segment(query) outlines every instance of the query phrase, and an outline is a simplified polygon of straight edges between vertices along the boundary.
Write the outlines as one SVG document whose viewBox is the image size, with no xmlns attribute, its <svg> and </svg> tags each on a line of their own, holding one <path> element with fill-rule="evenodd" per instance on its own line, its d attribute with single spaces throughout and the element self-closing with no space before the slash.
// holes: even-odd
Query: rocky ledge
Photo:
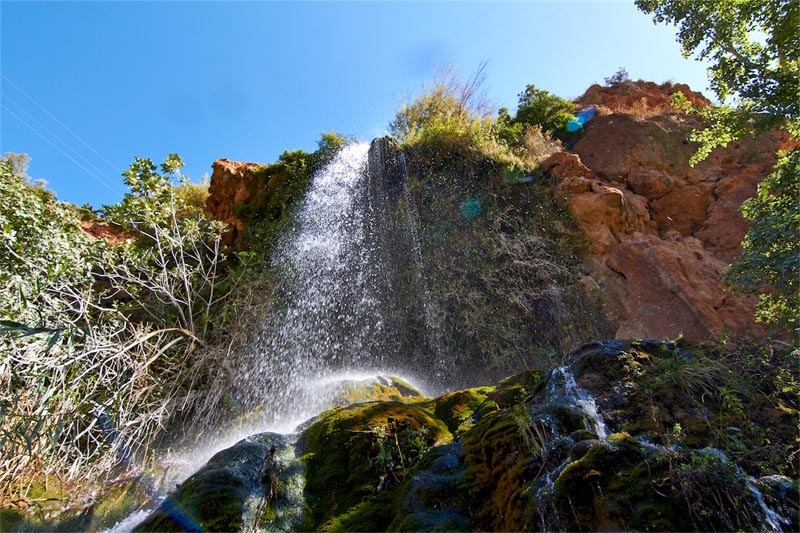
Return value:
<svg viewBox="0 0 800 533">
<path fill-rule="evenodd" d="M 679 531 L 754 530 L 795 531 L 800 526 L 798 488 L 798 396 L 787 389 L 780 370 L 794 356 L 768 347 L 750 354 L 678 341 L 612 340 L 588 344 L 570 353 L 564 365 L 550 372 L 532 370 L 509 377 L 495 386 L 466 389 L 430 399 L 406 391 L 390 400 L 359 402 L 326 411 L 300 428 L 299 434 L 289 437 L 272 434 L 255 435 L 215 457 L 206 467 L 183 484 L 139 530 L 226 530 L 417 531 L 606 530 Z M 276 447 L 275 482 L 264 482 L 258 470 L 272 445 Z"/>
</svg>

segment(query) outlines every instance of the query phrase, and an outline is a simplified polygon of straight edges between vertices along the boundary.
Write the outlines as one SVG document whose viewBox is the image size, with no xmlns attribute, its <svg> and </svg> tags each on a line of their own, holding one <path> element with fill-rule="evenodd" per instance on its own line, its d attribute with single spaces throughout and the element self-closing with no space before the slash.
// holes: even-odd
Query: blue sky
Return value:
<svg viewBox="0 0 800 533">
<path fill-rule="evenodd" d="M 436 65 L 451 65 L 466 78 L 486 60 L 486 95 L 495 106 L 516 110 L 517 96 L 528 83 L 570 99 L 624 67 L 633 79 L 682 82 L 708 94 L 705 65 L 681 56 L 673 27 L 657 26 L 630 1 L 428 2 L 35 2 L 0 1 L 0 152 L 25 152 L 31 157 L 28 173 L 33 179 L 45 179 L 59 199 L 97 207 L 118 201 L 125 189 L 120 175 L 137 155 L 159 163 L 170 152 L 178 152 L 187 164 L 183 172 L 198 181 L 216 158 L 272 163 L 284 149 L 314 150 L 321 133 L 333 130 L 365 140 L 384 134 L 399 104 L 419 93 L 423 84 L 432 80 Z"/>
</svg>

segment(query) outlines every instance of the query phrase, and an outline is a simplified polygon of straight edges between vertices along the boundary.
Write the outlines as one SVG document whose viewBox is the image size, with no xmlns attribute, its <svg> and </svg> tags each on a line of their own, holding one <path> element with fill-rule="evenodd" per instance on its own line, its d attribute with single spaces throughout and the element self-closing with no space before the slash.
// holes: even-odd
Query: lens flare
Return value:
<svg viewBox="0 0 800 533">
<path fill-rule="evenodd" d="M 483 210 L 483 206 L 481 200 L 475 196 L 471 196 L 462 202 L 460 206 L 460 213 L 462 217 L 467 220 L 473 220 L 482 214 Z"/>
<path fill-rule="evenodd" d="M 592 106 L 587 108 L 580 111 L 573 119 L 568 122 L 566 127 L 567 131 L 572 132 L 578 131 L 580 129 L 587 123 L 595 117 L 597 111 L 595 107 Z"/>
</svg>

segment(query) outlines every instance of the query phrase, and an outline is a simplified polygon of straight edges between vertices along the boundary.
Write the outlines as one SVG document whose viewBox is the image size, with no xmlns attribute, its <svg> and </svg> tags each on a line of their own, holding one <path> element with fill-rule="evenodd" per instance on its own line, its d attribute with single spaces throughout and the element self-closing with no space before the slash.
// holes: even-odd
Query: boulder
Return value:
<svg viewBox="0 0 800 533">
<path fill-rule="evenodd" d="M 256 171 L 264 166 L 256 163 L 237 162 L 223 158 L 216 161 L 212 164 L 213 171 L 209 186 L 209 195 L 206 203 L 206 207 L 213 218 L 226 224 L 227 230 L 223 237 L 225 244 L 232 244 L 246 230 L 246 224 L 237 213 L 236 208 L 241 205 L 249 205 L 255 209 L 263 208 L 264 181 L 263 176 Z"/>
<path fill-rule="evenodd" d="M 693 129 L 703 127 L 698 118 L 667 107 L 670 93 L 680 90 L 696 104 L 704 105 L 708 103 L 699 93 L 692 93 L 687 87 L 626 81 L 611 87 L 592 87 L 577 103 L 600 106 L 598 115 L 589 122 L 568 153 L 556 153 L 540 165 L 540 170 L 554 180 L 553 199 L 572 214 L 583 242 L 582 267 L 600 288 L 608 316 L 616 324 L 618 336 L 644 335 L 668 338 L 681 334 L 696 341 L 726 333 L 762 338 L 767 330 L 753 321 L 754 301 L 722 290 L 722 273 L 739 252 L 749 224 L 738 211 L 742 203 L 757 192 L 758 183 L 772 171 L 776 151 L 797 145 L 787 134 L 777 131 L 739 140 L 714 151 L 706 160 L 693 167 L 688 164 L 697 147 L 688 138 Z M 636 102 L 646 102 L 646 109 L 636 108 Z"/>
<path fill-rule="evenodd" d="M 626 289 L 623 299 L 626 307 L 626 318 L 620 322 L 617 336 L 621 338 L 640 337 L 675 338 L 681 335 L 689 339 L 702 340 L 711 336 L 718 337 L 731 331 L 757 338 L 764 334 L 764 328 L 752 320 L 755 302 L 752 298 L 738 297 L 723 290 L 720 279 L 727 265 L 706 251 L 701 241 L 693 237 L 684 237 L 674 234 L 672 239 L 664 240 L 654 235 L 637 234 L 627 239 L 613 250 L 607 261 L 607 267 L 625 277 Z"/>
</svg>

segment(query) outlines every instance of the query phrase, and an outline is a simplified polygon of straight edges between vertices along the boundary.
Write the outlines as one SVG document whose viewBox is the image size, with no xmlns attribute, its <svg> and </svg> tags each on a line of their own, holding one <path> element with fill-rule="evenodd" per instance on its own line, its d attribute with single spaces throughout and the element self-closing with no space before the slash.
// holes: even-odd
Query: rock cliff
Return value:
<svg viewBox="0 0 800 533">
<path fill-rule="evenodd" d="M 582 266 L 602 288 L 604 307 L 616 326 L 617 338 L 643 337 L 672 338 L 680 335 L 696 340 L 733 333 L 762 339 L 766 329 L 753 321 L 754 298 L 739 297 L 723 290 L 720 275 L 738 253 L 748 225 L 738 210 L 743 201 L 756 193 L 758 183 L 770 172 L 775 162 L 775 150 L 788 148 L 790 140 L 779 132 L 739 140 L 713 152 L 709 158 L 692 168 L 688 162 L 697 147 L 687 139 L 693 129 L 703 127 L 697 118 L 668 108 L 669 95 L 679 89 L 697 105 L 706 100 L 684 86 L 626 82 L 613 88 L 591 87 L 577 103 L 597 105 L 599 112 L 569 151 L 555 154 L 542 164 L 542 169 L 556 179 L 555 199 L 569 210 L 584 236 Z"/>
<path fill-rule="evenodd" d="M 216 161 L 212 164 L 213 171 L 209 186 L 209 196 L 206 203 L 207 208 L 214 218 L 223 222 L 227 225 L 228 230 L 225 235 L 226 244 L 232 244 L 246 231 L 246 225 L 237 210 L 242 206 L 248 206 L 253 209 L 261 209 L 265 208 L 266 184 L 262 176 L 256 171 L 263 166 L 256 163 L 235 162 L 224 158 Z"/>
<path fill-rule="evenodd" d="M 386 194 L 395 201 L 408 203 L 421 227 L 422 260 L 436 263 L 426 275 L 434 300 L 440 281 L 451 301 L 435 302 L 444 317 L 461 313 L 460 324 L 442 323 L 441 328 L 462 331 L 465 341 L 456 349 L 463 355 L 470 346 L 517 353 L 519 344 L 544 346 L 562 353 L 581 343 L 606 336 L 704 339 L 732 334 L 762 339 L 768 332 L 753 320 L 755 301 L 723 290 L 720 276 L 739 251 L 748 223 L 738 212 L 743 201 L 756 193 L 757 184 L 772 170 L 776 149 L 789 148 L 792 141 L 780 131 L 740 140 L 716 151 L 706 160 L 692 168 L 688 161 L 697 148 L 688 138 L 693 129 L 704 127 L 699 118 L 670 108 L 670 95 L 680 90 L 693 105 L 708 105 L 708 100 L 684 85 L 625 82 L 609 87 L 593 86 L 575 102 L 577 107 L 594 106 L 598 113 L 573 137 L 571 147 L 546 159 L 539 168 L 546 181 L 509 184 L 490 177 L 495 170 L 487 169 L 487 183 L 476 188 L 473 183 L 414 171 L 414 160 L 408 161 L 407 196 L 402 198 L 397 185 L 404 180 L 392 179 Z M 220 159 L 214 163 L 207 209 L 217 218 L 229 224 L 228 244 L 236 243 L 247 229 L 247 219 L 240 214 L 263 211 L 280 189 L 281 173 L 273 175 L 257 165 Z M 579 257 L 568 256 L 564 269 L 580 263 L 579 275 L 553 279 L 552 268 L 540 268 L 544 256 L 509 257 L 509 253 L 542 254 L 540 247 L 564 244 L 563 227 L 550 236 L 542 221 L 559 219 L 550 204 L 570 213 L 580 235 Z M 485 303 L 483 311 L 465 308 L 462 301 Z M 542 202 L 543 182 L 549 183 L 552 199 Z M 491 333 L 486 328 L 496 328 L 500 344 L 485 341 Z M 488 312 L 489 306 L 501 313 L 477 319 L 476 312 Z M 508 283 L 519 285 L 514 296 Z M 522 273 L 517 267 L 527 264 L 532 266 Z M 507 270 L 511 278 L 496 277 Z M 500 368 L 500 376 L 513 369 Z M 533 221 L 531 212 L 542 218 Z"/>
</svg>

